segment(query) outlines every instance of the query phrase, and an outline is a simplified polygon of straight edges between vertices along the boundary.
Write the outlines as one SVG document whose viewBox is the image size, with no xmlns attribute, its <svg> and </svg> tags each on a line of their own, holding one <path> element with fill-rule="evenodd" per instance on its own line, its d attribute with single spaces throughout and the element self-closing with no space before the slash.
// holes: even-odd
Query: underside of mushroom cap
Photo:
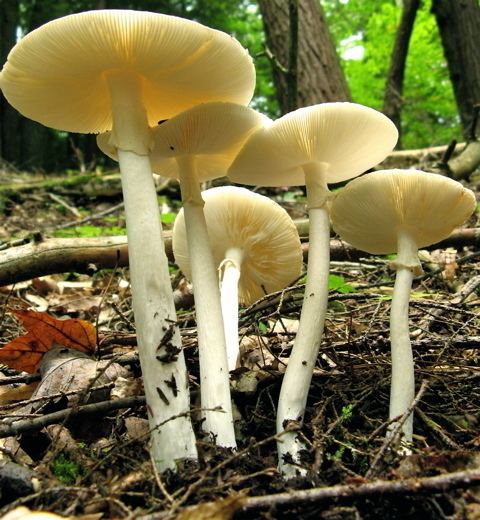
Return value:
<svg viewBox="0 0 480 520">
<path fill-rule="evenodd" d="M 178 165 L 174 158 L 184 155 L 196 156 L 196 168 L 199 180 L 208 180 L 226 175 L 228 168 L 249 136 L 261 126 L 271 123 L 270 119 L 248 107 L 232 103 L 213 102 L 200 104 L 181 113 L 156 127 L 153 131 L 154 146 L 150 156 L 153 171 L 167 177 L 179 178 Z"/>
<path fill-rule="evenodd" d="M 239 300 L 247 306 L 266 294 L 282 289 L 299 276 L 302 268 L 302 249 L 295 225 L 285 210 L 271 199 L 239 187 L 226 186 L 207 190 L 201 193 L 205 201 L 204 211 L 215 263 L 218 267 L 224 259 L 227 251 L 233 248 L 240 248 L 243 252 L 239 285 Z M 183 212 L 181 209 L 176 219 L 173 232 L 173 249 L 176 261 L 186 276 L 190 278 L 190 268 Z"/>
<path fill-rule="evenodd" d="M 26 35 L 11 51 L 1 74 L 0 87 L 8 101 L 25 116 L 51 127 L 67 131 L 86 133 L 99 133 L 112 129 L 112 118 L 108 74 L 123 71 L 140 78 L 143 103 L 147 110 L 148 124 L 153 127 L 162 119 L 166 119 L 198 103 L 209 101 L 229 101 L 246 105 L 252 97 L 255 83 L 255 73 L 252 61 L 246 50 L 233 37 L 191 21 L 162 14 L 125 10 L 97 10 L 67 16 L 50 22 Z"/>
<path fill-rule="evenodd" d="M 196 171 L 198 180 L 205 181 L 225 176 L 229 166 L 248 137 L 260 127 L 272 123 L 269 118 L 254 110 L 245 106 L 233 103 L 223 102 L 201 103 L 154 127 L 151 132 L 153 145 L 150 155 L 152 171 L 166 177 L 179 179 L 180 175 L 179 164 L 175 158 L 186 155 L 195 156 Z M 97 144 L 102 151 L 114 160 L 118 160 L 116 148 L 110 141 L 110 132 L 97 135 Z"/>
<path fill-rule="evenodd" d="M 292 185 L 305 185 L 305 176 L 302 167 L 310 163 L 321 163 L 326 166 L 328 183 L 340 182 L 360 174 L 383 160 L 394 147 L 398 138 L 398 131 L 392 122 L 385 116 L 376 110 L 357 104 L 345 102 L 328 103 L 301 108 L 278 119 L 272 125 L 258 131 L 247 141 L 229 170 L 228 176 L 234 181 L 244 184 L 269 186 Z"/>
<path fill-rule="evenodd" d="M 335 196 L 331 208 L 332 226 L 341 238 L 355 247 L 373 254 L 389 254 L 397 252 L 397 241 L 400 230 L 409 234 L 414 240 L 419 249 L 440 241 L 447 237 L 455 227 L 462 224 L 474 211 L 476 202 L 473 192 L 465 188 L 458 182 L 443 176 L 416 170 L 382 170 L 365 175 L 352 181 Z"/>
</svg>

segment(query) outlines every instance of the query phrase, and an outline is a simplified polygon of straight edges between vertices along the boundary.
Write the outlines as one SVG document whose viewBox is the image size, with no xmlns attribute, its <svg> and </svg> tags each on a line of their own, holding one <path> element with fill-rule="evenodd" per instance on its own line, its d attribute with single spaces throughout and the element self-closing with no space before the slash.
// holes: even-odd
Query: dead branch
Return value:
<svg viewBox="0 0 480 520">
<path fill-rule="evenodd" d="M 376 167 L 376 169 L 405 168 L 423 164 L 429 162 L 438 162 L 444 155 L 449 145 L 443 145 L 441 146 L 437 146 L 418 149 L 403 150 L 395 151 L 388 155 L 385 160 Z M 461 147 L 466 145 L 466 143 L 459 143 L 456 147 L 453 156 L 459 155 Z"/>
<path fill-rule="evenodd" d="M 92 274 L 101 268 L 128 267 L 128 257 L 127 238 L 123 236 L 111 237 L 75 238 L 37 240 L 30 243 L 8 248 L 0 251 L 0 286 L 8 285 L 46 275 L 72 271 L 87 274 Z M 480 228 L 468 228 L 455 231 L 446 239 L 440 243 L 433 248 L 476 246 L 480 245 Z M 339 240 L 331 239 L 331 260 L 357 260 L 368 255 Z M 169 259 L 173 261 L 173 257 L 170 232 L 165 232 L 164 237 L 166 252 Z M 308 221 L 299 219 L 297 226 L 302 236 L 308 235 Z M 303 244 L 304 258 L 308 257 L 308 244 Z"/>
<path fill-rule="evenodd" d="M 446 165 L 449 176 L 457 180 L 463 179 L 467 179 L 471 173 L 477 169 L 480 165 L 480 141 L 474 140 L 467 144 L 460 154 L 448 161 Z"/>
<path fill-rule="evenodd" d="M 468 179 L 469 175 L 480 166 L 480 141 L 476 139 L 465 143 L 457 143 L 449 155 L 447 152 L 451 145 L 438 146 L 421 149 L 394 151 L 382 162 L 374 169 L 408 168 L 415 167 L 449 176 L 457 180 Z"/>
<path fill-rule="evenodd" d="M 0 423 L 0 438 L 14 436 L 27 431 L 37 430 L 51 424 L 60 423 L 75 416 L 97 413 L 105 413 L 110 411 L 138 406 L 145 404 L 145 396 L 135 396 L 111 401 L 103 401 L 96 403 L 66 409 L 41 416 L 32 418 L 17 420 L 11 424 L 7 423 Z"/>
<path fill-rule="evenodd" d="M 283 505 L 292 505 L 302 503 L 317 503 L 332 499 L 341 500 L 346 500 L 361 497 L 388 495 L 398 495 L 396 496 L 443 492 L 453 489 L 464 488 L 480 483 L 480 469 L 475 470 L 454 472 L 431 477 L 413 478 L 391 481 L 379 480 L 358 484 L 350 484 L 304 490 L 298 490 L 263 496 L 245 498 L 242 505 L 242 511 L 249 511 Z"/>
</svg>

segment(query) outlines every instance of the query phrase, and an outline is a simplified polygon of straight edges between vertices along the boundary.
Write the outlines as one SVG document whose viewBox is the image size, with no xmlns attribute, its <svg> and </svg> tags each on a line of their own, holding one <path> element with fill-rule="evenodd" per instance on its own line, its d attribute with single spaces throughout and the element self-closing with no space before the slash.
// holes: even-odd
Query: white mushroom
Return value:
<svg viewBox="0 0 480 520">
<path fill-rule="evenodd" d="M 408 308 L 413 276 L 422 273 L 417 249 L 439 242 L 448 236 L 455 227 L 463 223 L 475 209 L 475 197 L 473 193 L 454 180 L 438 175 L 415 170 L 385 170 L 368 174 L 351 182 L 339 192 L 332 204 L 331 212 L 333 228 L 344 240 L 357 248 L 373 254 L 384 254 L 397 253 L 397 257 L 391 264 L 397 270 L 390 316 L 390 333 L 392 364 L 392 373 L 389 417 L 392 421 L 404 415 L 412 404 L 415 391 L 413 358 L 409 334 Z M 413 424 L 413 414 L 409 414 L 401 429 L 406 442 L 412 442 Z M 390 427 L 390 433 L 396 426 L 395 420 Z"/>
<path fill-rule="evenodd" d="M 329 245 L 330 226 L 327 203 L 329 196 L 327 184 L 347 180 L 365 171 L 385 158 L 397 141 L 398 133 L 392 122 L 380 113 L 367 107 L 351 103 L 327 103 L 299 109 L 280 118 L 270 126 L 258 131 L 248 140 L 229 170 L 229 176 L 233 181 L 245 184 L 270 186 L 291 185 L 306 185 L 310 225 L 310 241 L 306 287 L 298 332 L 283 381 L 277 410 L 277 432 L 282 435 L 278 443 L 280 469 L 287 478 L 306 473 L 299 465 L 300 452 L 305 447 L 294 432 L 285 432 L 289 421 L 302 422 L 305 410 L 308 391 L 322 337 L 328 297 Z"/>
<path fill-rule="evenodd" d="M 223 176 L 247 138 L 262 125 L 270 123 L 268 118 L 245 106 L 231 103 L 212 102 L 198 105 L 181 113 L 157 126 L 152 132 L 154 144 L 150 157 L 153 171 L 167 177 L 177 178 L 180 182 L 191 266 L 191 279 L 193 283 L 197 321 L 201 381 L 200 388 L 204 421 L 201 426 L 207 433 L 211 433 L 219 446 L 236 447 L 233 424 L 224 330 L 215 263 L 212 256 L 203 209 L 204 202 L 200 192 L 200 182 Z M 108 137 L 104 135 L 98 138 L 99 146 L 110 155 L 116 157 L 106 144 Z"/>
<path fill-rule="evenodd" d="M 0 76 L 0 87 L 8 101 L 24 115 L 45 125 L 65 131 L 95 133 L 111 130 L 111 146 L 117 149 L 121 173 L 126 215 L 133 302 L 141 366 L 144 378 L 151 432 L 153 457 L 159 471 L 176 467 L 175 459 L 198 457 L 190 420 L 187 376 L 172 296 L 168 265 L 161 237 L 161 225 L 149 158 L 153 141 L 150 127 L 196 104 L 206 101 L 229 101 L 247 104 L 253 94 L 255 75 L 251 59 L 239 43 L 228 35 L 191 21 L 159 14 L 124 10 L 97 10 L 63 17 L 50 22 L 27 35 L 12 49 Z"/>
<path fill-rule="evenodd" d="M 286 211 L 273 200 L 244 188 L 226 186 L 209 189 L 201 193 L 205 203 L 204 212 L 215 265 L 219 267 L 221 292 L 222 312 L 225 325 L 228 365 L 229 370 L 235 369 L 239 352 L 238 325 L 238 301 L 248 306 L 266 294 L 282 289 L 300 275 L 303 261 L 300 240 L 294 223 Z M 191 264 L 186 234 L 184 213 L 182 209 L 177 216 L 173 230 L 172 244 L 176 262 L 187 277 L 191 277 Z"/>
</svg>

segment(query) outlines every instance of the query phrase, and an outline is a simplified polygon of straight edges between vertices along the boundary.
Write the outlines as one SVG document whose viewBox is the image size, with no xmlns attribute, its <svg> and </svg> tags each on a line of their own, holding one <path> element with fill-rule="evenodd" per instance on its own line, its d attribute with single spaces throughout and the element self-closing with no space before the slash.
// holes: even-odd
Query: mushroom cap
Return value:
<svg viewBox="0 0 480 520">
<path fill-rule="evenodd" d="M 344 102 L 322 104 L 298 109 L 278 119 L 270 126 L 258 131 L 247 141 L 229 170 L 228 175 L 235 182 L 251 185 L 275 186 L 305 185 L 305 176 L 302 166 L 312 163 L 321 163 L 327 166 L 327 183 L 334 183 L 349 179 L 365 171 L 383 160 L 394 147 L 398 138 L 398 132 L 394 124 L 385 116 L 376 110 L 357 104 Z"/>
<path fill-rule="evenodd" d="M 394 170 L 374 171 L 352 181 L 337 193 L 331 205 L 331 217 L 334 230 L 347 242 L 359 249 L 374 254 L 388 254 L 397 252 L 397 239 L 399 231 L 406 231 L 415 241 L 418 249 L 440 241 L 447 237 L 455 227 L 463 223 L 474 211 L 476 204 L 475 196 L 471 190 L 465 188 L 458 182 L 440 175 L 416 170 Z"/>
<path fill-rule="evenodd" d="M 283 208 L 269 198 L 240 187 L 226 186 L 209 189 L 201 193 L 205 202 L 204 211 L 215 263 L 218 267 L 225 258 L 227 251 L 232 248 L 242 248 L 243 258 L 240 269 L 239 290 L 239 301 L 248 305 L 265 295 L 265 291 L 269 293 L 282 289 L 299 276 L 301 272 L 303 259 L 301 246 L 297 230 L 291 218 Z M 190 266 L 183 209 L 179 211 L 174 225 L 172 243 L 175 259 L 183 273 L 190 279 Z"/>
<path fill-rule="evenodd" d="M 271 124 L 271 120 L 253 109 L 238 104 L 226 102 L 212 102 L 201 104 L 186 110 L 152 129 L 153 147 L 150 157 L 153 172 L 158 173 L 165 177 L 179 178 L 179 167 L 175 158 L 184 155 L 195 155 L 196 168 L 199 180 L 203 181 L 225 176 L 228 168 L 249 136 L 261 126 Z M 97 143 L 100 149 L 113 159 L 117 160 L 117 149 L 109 143 L 110 132 L 97 136 Z"/>
<path fill-rule="evenodd" d="M 67 131 L 86 133 L 101 133 L 113 128 L 108 78 L 109 72 L 125 71 L 140 78 L 142 99 L 147 112 L 149 126 L 153 127 L 162 119 L 166 119 L 198 103 L 208 101 L 229 101 L 247 105 L 252 96 L 255 84 L 255 72 L 250 55 L 233 37 L 195 22 L 172 16 L 154 13 L 126 10 L 95 10 L 67 16 L 52 21 L 27 34 L 10 52 L 0 77 L 0 87 L 8 101 L 22 114 L 47 126 Z"/>
</svg>

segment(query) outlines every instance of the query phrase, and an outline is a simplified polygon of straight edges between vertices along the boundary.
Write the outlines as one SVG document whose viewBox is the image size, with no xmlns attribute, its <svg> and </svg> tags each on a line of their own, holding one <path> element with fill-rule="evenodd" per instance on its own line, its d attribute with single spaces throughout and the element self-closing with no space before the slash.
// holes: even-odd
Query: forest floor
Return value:
<svg viewBox="0 0 480 520">
<path fill-rule="evenodd" d="M 155 475 L 148 455 L 145 405 L 141 398 L 123 409 L 76 417 L 37 427 L 0 440 L 0 516 L 20 506 L 53 512 L 68 517 L 90 519 L 127 518 L 229 519 L 279 518 L 364 519 L 393 518 L 480 519 L 480 255 L 472 245 L 448 250 L 431 249 L 422 253 L 425 274 L 413 283 L 410 312 L 411 337 L 414 352 L 417 396 L 414 419 L 414 443 L 410 454 L 398 454 L 385 441 L 389 395 L 390 360 L 388 324 L 393 281 L 387 258 L 366 256 L 360 261 L 347 258 L 331 262 L 329 306 L 325 333 L 311 387 L 305 423 L 301 432 L 307 446 L 305 462 L 310 477 L 285 484 L 276 468 L 275 411 L 281 380 L 296 331 L 303 294 L 303 279 L 279 295 L 269 295 L 240 313 L 243 365 L 231 374 L 232 394 L 236 409 L 239 449 L 234 453 L 214 448 L 199 437 L 200 462 L 185 464 L 177 474 Z M 1 345 L 25 333 L 12 312 L 29 309 L 58 318 L 80 318 L 96 325 L 99 342 L 97 355 L 107 360 L 119 355 L 130 371 L 120 397 L 142 396 L 134 331 L 127 268 L 121 267 L 82 274 L 71 272 L 38 276 L 0 288 Z M 4 171 L 0 178 L 0 272 L 2 252 L 41 235 L 43 241 L 53 237 L 80 237 L 125 234 L 125 225 L 118 177 L 95 175 L 68 184 L 52 177 Z M 33 415 L 24 412 L 36 384 L 32 377 L 3 366 L 0 390 L 0 427 L 13 419 L 48 415 L 72 402 L 57 393 L 47 397 Z M 193 406 L 198 406 L 198 357 L 194 314 L 185 281 L 172 263 L 172 281 L 183 307 L 178 313 L 190 377 Z M 302 190 L 265 190 L 289 211 L 294 219 L 306 217 Z M 165 227 L 170 228 L 179 204 L 179 189 L 170 182 L 158 189 Z M 466 224 L 469 228 L 480 227 L 479 211 Z"/>
</svg>

